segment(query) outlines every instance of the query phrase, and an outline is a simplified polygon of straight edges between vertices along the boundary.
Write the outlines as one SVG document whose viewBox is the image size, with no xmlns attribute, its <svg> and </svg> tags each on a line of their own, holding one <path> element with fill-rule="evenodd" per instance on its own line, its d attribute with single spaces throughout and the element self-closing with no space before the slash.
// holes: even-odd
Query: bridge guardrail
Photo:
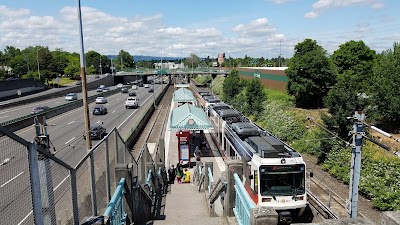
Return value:
<svg viewBox="0 0 400 225">
<path fill-rule="evenodd" d="M 127 213 L 125 212 L 124 203 L 124 197 L 125 189 L 124 191 L 125 178 L 121 178 L 121 179 L 108 205 L 106 211 L 105 209 L 104 215 L 107 219 L 106 220 L 106 224 L 114 225 L 118 225 L 125 224 Z"/>
<path fill-rule="evenodd" d="M 239 224 L 240 225 L 250 225 L 250 209 L 255 208 L 255 204 L 254 203 L 250 198 L 243 185 L 238 175 L 235 172 L 234 176 L 235 184 L 234 186 L 236 191 L 235 206 L 233 209 L 236 218 Z"/>
</svg>

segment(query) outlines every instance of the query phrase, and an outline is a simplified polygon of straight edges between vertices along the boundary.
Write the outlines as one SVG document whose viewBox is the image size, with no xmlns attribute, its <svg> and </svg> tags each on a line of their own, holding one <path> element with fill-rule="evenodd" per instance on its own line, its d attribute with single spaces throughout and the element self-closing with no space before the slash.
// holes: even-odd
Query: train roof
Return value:
<svg viewBox="0 0 400 225">
<path fill-rule="evenodd" d="M 209 107 L 212 108 L 214 110 L 229 109 L 230 109 L 232 108 L 228 105 L 222 102 L 219 102 Z"/>
<path fill-rule="evenodd" d="M 222 118 L 233 117 L 241 117 L 241 114 L 235 110 L 231 109 L 219 109 L 221 110 L 217 110 L 217 112 Z"/>
</svg>

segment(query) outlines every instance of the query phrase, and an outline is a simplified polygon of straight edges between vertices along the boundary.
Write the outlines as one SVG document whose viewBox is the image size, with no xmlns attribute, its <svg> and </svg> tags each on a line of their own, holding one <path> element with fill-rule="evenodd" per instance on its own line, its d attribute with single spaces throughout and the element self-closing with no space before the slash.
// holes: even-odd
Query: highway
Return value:
<svg viewBox="0 0 400 225">
<path fill-rule="evenodd" d="M 32 110 L 36 107 L 39 106 L 47 106 L 51 108 L 54 107 L 59 106 L 70 102 L 72 101 L 69 101 L 65 100 L 65 96 L 61 96 L 63 97 L 52 98 L 44 101 L 30 103 L 20 106 L 13 107 L 2 110 L 0 110 L 0 123 L 3 122 L 9 121 L 23 116 L 30 115 Z M 93 91 L 88 91 L 88 97 L 98 94 L 100 94 L 100 92 L 96 92 L 96 90 L 91 90 Z M 82 99 L 82 93 L 77 93 L 78 99 Z M 109 90 L 113 90 L 117 88 L 118 87 L 114 86 L 109 88 L 111 89 Z"/>
<path fill-rule="evenodd" d="M 0 152 L 0 162 L 7 158 L 11 159 L 9 163 L 0 166 L 0 202 L 0 221 L 7 221 L 7 224 L 33 224 L 31 195 L 27 155 L 26 150 L 21 148 L 14 149 L 7 147 Z M 86 153 L 85 144 L 85 140 L 83 139 L 84 127 L 83 107 L 81 107 L 50 119 L 47 121 L 50 140 L 56 151 L 56 156 L 73 167 L 81 160 Z M 90 118 L 91 125 L 100 122 L 109 131 L 116 126 L 120 130 L 126 125 L 126 121 L 134 116 L 138 109 L 125 109 L 124 102 L 129 95 L 126 93 L 117 93 L 107 97 L 108 103 L 104 104 L 108 110 L 107 115 L 92 115 L 91 112 L 96 103 L 89 104 Z M 68 170 L 52 170 L 53 185 L 55 200 L 58 200 L 68 186 L 62 184 L 68 175 Z M 152 94 L 148 92 L 148 88 L 140 87 L 136 90 L 140 105 L 142 105 L 147 101 L 153 101 Z M 16 134 L 28 141 L 32 141 L 36 135 L 33 126 L 17 131 Z M 40 105 L 46 104 L 50 106 L 50 103 L 65 102 L 64 98 L 59 98 L 50 100 L 34 103 Z M 13 114 L 21 113 L 21 111 L 30 112 L 32 105 L 28 105 L 14 109 Z M 0 146 L 8 145 L 14 146 L 15 142 L 3 137 L 0 140 Z M 155 91 L 161 88 L 161 84 L 155 84 Z M 15 215 L 11 218 L 2 218 L 7 215 Z M 92 141 L 92 145 L 96 145 L 97 141 Z M 6 110 L 8 111 L 14 108 Z"/>
</svg>

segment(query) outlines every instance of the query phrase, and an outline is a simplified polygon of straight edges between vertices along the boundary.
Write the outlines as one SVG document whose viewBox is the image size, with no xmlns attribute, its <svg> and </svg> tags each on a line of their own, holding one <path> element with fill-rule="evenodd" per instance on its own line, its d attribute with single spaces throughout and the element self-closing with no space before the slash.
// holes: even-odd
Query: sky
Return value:
<svg viewBox="0 0 400 225">
<path fill-rule="evenodd" d="M 195 54 L 200 57 L 216 58 L 219 53 L 225 53 L 226 57 L 242 58 L 246 56 L 270 58 L 281 56 L 287 58 L 293 56 L 295 45 L 307 38 L 315 40 L 331 55 L 342 44 L 351 40 L 361 40 L 372 49 L 379 53 L 392 48 L 395 42 L 400 42 L 400 0 L 227 0 L 175 1 L 149 0 L 81 0 L 82 20 L 85 52 L 92 50 L 105 55 L 117 55 L 121 49 L 133 55 L 183 57 Z M 77 0 L 0 0 L 0 51 L 9 45 L 22 49 L 28 46 L 48 46 L 50 50 L 60 48 L 69 52 L 80 52 L 79 23 L 77 11 Z"/>
</svg>

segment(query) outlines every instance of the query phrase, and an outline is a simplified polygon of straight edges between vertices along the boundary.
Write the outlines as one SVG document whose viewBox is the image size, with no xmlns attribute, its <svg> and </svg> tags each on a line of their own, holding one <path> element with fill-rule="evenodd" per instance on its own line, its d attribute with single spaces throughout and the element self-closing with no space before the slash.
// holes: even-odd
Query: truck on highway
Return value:
<svg viewBox="0 0 400 225">
<path fill-rule="evenodd" d="M 125 107 L 128 108 L 137 108 L 139 107 L 138 102 L 139 99 L 135 97 L 128 97 L 126 101 L 125 102 Z"/>
</svg>

